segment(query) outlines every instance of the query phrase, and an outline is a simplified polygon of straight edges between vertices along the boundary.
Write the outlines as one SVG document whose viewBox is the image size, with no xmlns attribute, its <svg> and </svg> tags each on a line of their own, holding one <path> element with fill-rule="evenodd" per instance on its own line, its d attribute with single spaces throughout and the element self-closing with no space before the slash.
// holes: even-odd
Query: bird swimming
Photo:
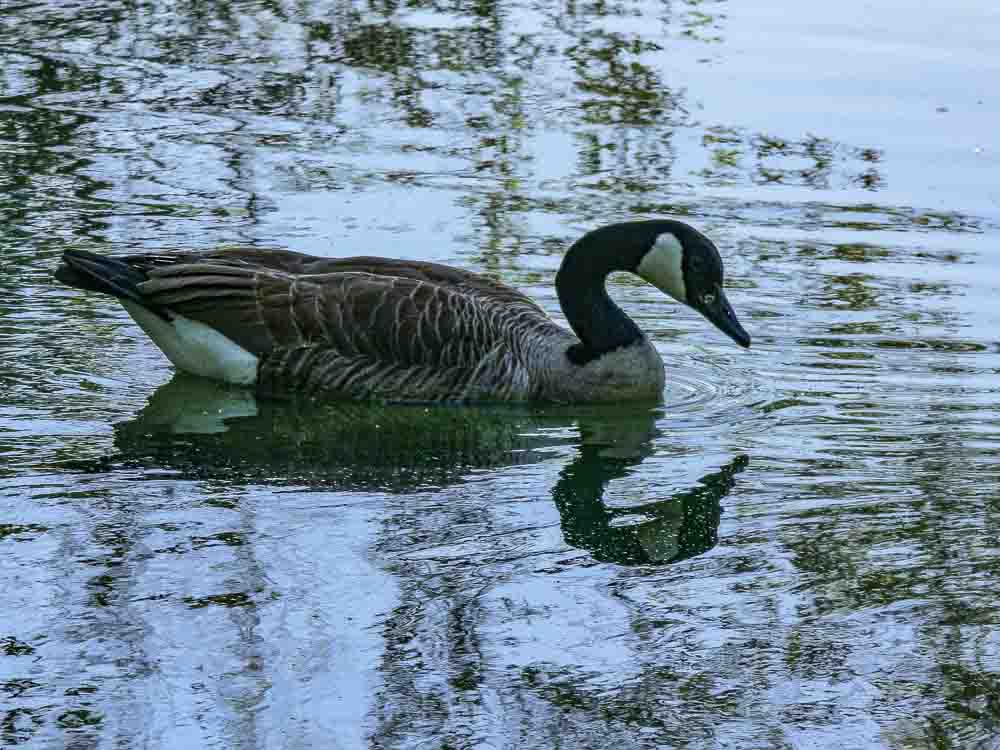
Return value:
<svg viewBox="0 0 1000 750">
<path fill-rule="evenodd" d="M 751 341 L 725 296 L 723 263 L 715 245 L 699 231 L 678 220 L 660 219 L 615 223 L 590 231 L 568 248 L 555 279 L 558 298 L 571 330 L 558 325 L 529 296 L 482 275 L 435 263 L 362 256 L 338 259 L 316 257 L 286 250 L 235 248 L 207 251 L 104 256 L 81 250 L 66 250 L 54 276 L 68 286 L 113 295 L 179 371 L 255 388 L 262 396 L 303 396 L 333 400 L 610 402 L 660 399 L 664 385 L 664 361 L 634 321 L 607 296 L 606 279 L 614 271 L 631 272 L 702 315 L 738 344 L 748 348 Z"/>
</svg>

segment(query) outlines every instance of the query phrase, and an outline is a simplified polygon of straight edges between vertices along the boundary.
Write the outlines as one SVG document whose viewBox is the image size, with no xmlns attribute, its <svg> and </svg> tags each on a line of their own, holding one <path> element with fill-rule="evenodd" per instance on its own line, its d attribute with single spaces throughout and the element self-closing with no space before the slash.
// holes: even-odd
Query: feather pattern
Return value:
<svg viewBox="0 0 1000 750">
<path fill-rule="evenodd" d="M 300 394 L 329 399 L 452 400 L 527 400 L 547 398 L 548 380 L 545 376 L 546 342 L 559 341 L 566 347 L 576 341 L 572 334 L 554 323 L 535 302 L 515 289 L 479 275 L 437 264 L 375 258 L 320 259 L 285 251 L 229 249 L 198 254 L 174 253 L 128 256 L 117 259 L 145 279 L 134 286 L 145 306 L 206 324 L 259 358 L 257 390 L 270 395 Z"/>
</svg>

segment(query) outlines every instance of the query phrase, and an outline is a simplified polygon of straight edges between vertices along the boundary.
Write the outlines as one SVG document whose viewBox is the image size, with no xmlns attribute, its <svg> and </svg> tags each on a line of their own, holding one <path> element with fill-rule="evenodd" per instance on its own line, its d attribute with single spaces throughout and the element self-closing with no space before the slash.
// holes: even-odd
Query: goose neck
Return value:
<svg viewBox="0 0 1000 750">
<path fill-rule="evenodd" d="M 634 343 L 642 339 L 642 333 L 634 321 L 611 300 L 606 289 L 607 276 L 612 272 L 629 270 L 604 248 L 584 245 L 578 242 L 568 251 L 556 276 L 556 288 L 561 307 L 571 328 L 580 340 L 580 344 L 570 348 L 567 355 L 577 364 L 584 364 L 609 352 Z"/>
</svg>

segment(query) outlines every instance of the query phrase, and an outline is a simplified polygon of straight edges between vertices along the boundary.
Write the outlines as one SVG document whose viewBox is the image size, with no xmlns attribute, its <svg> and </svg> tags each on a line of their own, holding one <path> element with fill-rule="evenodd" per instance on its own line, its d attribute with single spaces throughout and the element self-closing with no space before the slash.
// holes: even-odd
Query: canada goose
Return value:
<svg viewBox="0 0 1000 750">
<path fill-rule="evenodd" d="M 610 272 L 630 271 L 697 311 L 744 348 L 751 344 L 723 292 L 723 264 L 715 245 L 696 229 L 676 220 L 646 220 L 612 224 L 589 232 L 569 247 L 556 277 L 556 291 L 572 332 L 554 323 L 536 303 L 511 287 L 473 273 L 433 263 L 369 257 L 326 259 L 288 251 L 247 248 L 107 257 L 80 250 L 67 250 L 55 276 L 69 286 L 114 295 L 179 370 L 232 383 L 255 386 L 260 394 L 403 401 L 618 401 L 660 398 L 664 384 L 663 361 L 639 328 L 609 297 L 604 284 Z"/>
</svg>

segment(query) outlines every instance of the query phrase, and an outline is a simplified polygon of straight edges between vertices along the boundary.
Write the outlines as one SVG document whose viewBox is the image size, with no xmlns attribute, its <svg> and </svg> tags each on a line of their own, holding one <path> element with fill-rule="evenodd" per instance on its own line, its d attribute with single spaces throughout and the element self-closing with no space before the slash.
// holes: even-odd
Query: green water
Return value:
<svg viewBox="0 0 1000 750">
<path fill-rule="evenodd" d="M 778 0 L 735 2 L 428 2 L 71 0 L 3 4 L 0 14 L 0 746 L 88 748 L 967 748 L 1000 749 L 1000 498 L 1000 97 L 1000 10 L 983 3 L 843 3 L 821 8 Z M 111 252 L 240 244 L 284 247 L 332 257 L 367 254 L 435 260 L 491 274 L 525 290 L 559 318 L 552 280 L 565 247 L 588 228 L 628 217 L 680 216 L 712 236 L 726 260 L 728 295 L 755 344 L 744 353 L 698 317 L 632 277 L 614 278 L 611 293 L 651 336 L 669 366 L 663 405 L 648 407 L 407 407 L 271 403 L 175 373 L 114 301 L 57 286 L 50 273 L 64 248 Z"/>
</svg>

